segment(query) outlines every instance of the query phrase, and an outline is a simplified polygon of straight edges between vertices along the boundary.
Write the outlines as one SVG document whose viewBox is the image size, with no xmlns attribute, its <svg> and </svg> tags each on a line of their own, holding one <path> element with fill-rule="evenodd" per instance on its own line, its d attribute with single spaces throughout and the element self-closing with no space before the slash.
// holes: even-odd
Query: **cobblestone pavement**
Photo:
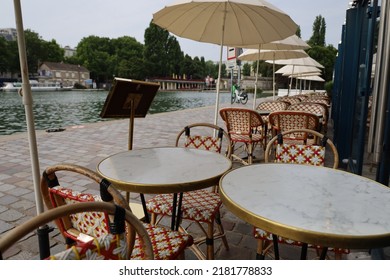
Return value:
<svg viewBox="0 0 390 280">
<path fill-rule="evenodd" d="M 74 163 L 95 170 L 98 163 L 109 155 L 126 150 L 128 145 L 129 119 L 121 119 L 68 127 L 63 132 L 52 132 L 38 131 L 37 136 L 40 170 L 42 171 L 48 166 L 60 163 Z M 0 235 L 36 215 L 35 201 L 31 170 L 31 165 L 27 133 L 19 133 L 8 136 L 0 136 Z M 134 124 L 134 134 L 133 149 L 161 146 L 173 146 L 177 132 L 181 130 L 185 125 L 196 122 L 214 122 L 214 106 L 149 115 L 144 118 L 136 118 Z M 222 205 L 222 217 L 224 226 L 231 250 L 225 250 L 221 242 L 217 240 L 215 245 L 216 259 L 255 259 L 256 243 L 252 235 L 253 226 L 245 223 L 229 212 Z M 38 243 L 35 234 L 30 234 L 4 254 L 4 259 L 38 259 Z M 65 182 L 80 191 L 98 192 L 97 188 L 74 176 L 65 176 L 59 180 Z M 55 229 L 51 234 L 52 253 L 61 250 L 63 246 L 63 239 Z M 287 259 L 299 257 L 299 252 L 293 249 L 287 248 L 282 250 L 282 257 Z M 364 252 L 359 252 L 348 258 L 369 258 L 368 254 Z M 186 255 L 186 259 L 195 259 L 194 254 L 189 250 Z M 263 155 L 257 154 L 257 159 L 261 161 Z M 224 127 L 223 121 L 219 119 L 218 124 Z M 196 235 L 191 224 L 189 230 Z M 250 102 L 244 107 L 251 108 L 252 106 Z M 230 104 L 225 104 L 220 107 L 230 106 Z M 137 200 L 136 196 L 131 198 Z"/>
</svg>

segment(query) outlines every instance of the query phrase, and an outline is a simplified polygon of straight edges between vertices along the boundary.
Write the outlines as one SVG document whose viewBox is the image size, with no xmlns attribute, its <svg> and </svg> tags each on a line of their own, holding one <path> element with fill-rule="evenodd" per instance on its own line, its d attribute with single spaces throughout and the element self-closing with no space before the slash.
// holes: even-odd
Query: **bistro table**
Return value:
<svg viewBox="0 0 390 280">
<path fill-rule="evenodd" d="M 136 192 L 142 194 L 151 194 L 174 193 L 172 223 L 170 227 L 178 229 L 180 218 L 181 197 L 183 192 L 192 191 L 217 185 L 222 175 L 232 167 L 232 161 L 219 153 L 199 149 L 195 149 L 176 147 L 160 147 L 158 148 L 151 148 L 125 151 L 110 156 L 100 162 L 97 167 L 98 173 L 111 182 L 119 189 L 128 192 Z M 178 204 L 178 214 L 176 211 L 177 194 L 180 194 Z M 143 199 L 145 215 L 147 217 L 145 202 Z"/>
<path fill-rule="evenodd" d="M 235 169 L 226 173 L 220 180 L 220 192 L 224 205 L 233 213 L 245 221 L 259 228 L 280 236 L 305 243 L 337 248 L 360 249 L 382 248 L 390 245 L 390 188 L 368 178 L 344 171 L 329 168 L 295 164 L 256 164 Z"/>
</svg>

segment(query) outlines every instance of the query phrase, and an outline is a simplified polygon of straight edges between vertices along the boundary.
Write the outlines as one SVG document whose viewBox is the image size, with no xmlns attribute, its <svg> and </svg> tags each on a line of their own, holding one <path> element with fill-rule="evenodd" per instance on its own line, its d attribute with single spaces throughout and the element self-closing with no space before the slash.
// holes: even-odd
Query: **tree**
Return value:
<svg viewBox="0 0 390 280">
<path fill-rule="evenodd" d="M 295 34 L 296 35 L 300 38 L 301 38 L 301 29 L 299 25 Z"/>
<path fill-rule="evenodd" d="M 307 50 L 308 55 L 320 63 L 324 66 L 323 72 L 323 76 L 326 81 L 331 81 L 333 77 L 333 73 L 334 65 L 336 59 L 337 51 L 332 45 L 328 45 L 327 47 L 319 46 L 314 46 Z"/>
<path fill-rule="evenodd" d="M 251 74 L 251 65 L 248 63 L 244 63 L 242 67 L 242 71 L 244 76 L 250 76 Z"/>
<path fill-rule="evenodd" d="M 99 82 L 104 82 L 112 78 L 113 72 L 113 67 L 111 56 L 112 52 L 112 48 L 110 43 L 110 39 L 105 37 L 90 36 L 82 39 L 77 46 L 77 50 L 76 54 L 77 58 L 81 65 L 85 66 L 91 73 L 90 75 L 92 79 L 94 79 Z"/>
<path fill-rule="evenodd" d="M 260 62 L 254 61 L 252 65 L 253 69 L 257 69 L 257 63 L 259 63 L 259 75 L 263 76 L 264 77 L 272 77 L 273 73 L 273 65 L 268 63 L 264 61 L 258 61 Z"/>
<path fill-rule="evenodd" d="M 113 53 L 111 57 L 112 65 L 112 71 L 113 75 L 125 78 L 142 79 L 144 78 L 144 73 L 145 71 L 143 63 L 143 45 L 134 38 L 128 36 L 124 36 L 116 39 L 112 39 L 110 43 L 112 45 Z"/>
<path fill-rule="evenodd" d="M 49 42 L 43 41 L 42 39 L 42 44 L 43 50 L 42 54 L 41 61 L 60 62 L 64 60 L 64 49 L 61 48 L 54 39 Z"/>
<path fill-rule="evenodd" d="M 7 64 L 9 55 L 9 50 L 7 42 L 4 38 L 0 36 L 0 73 L 2 73 L 7 72 L 8 68 Z"/>
<path fill-rule="evenodd" d="M 189 55 L 185 55 L 182 64 L 182 73 L 186 75 L 189 78 L 191 78 L 193 73 L 194 73 L 194 64 L 192 59 Z"/>
<path fill-rule="evenodd" d="M 163 29 L 151 22 L 149 26 L 145 31 L 144 38 L 145 43 L 144 48 L 144 58 L 145 66 L 147 70 L 147 76 L 158 76 L 165 77 L 170 76 L 180 70 L 181 63 L 183 58 L 183 54 L 181 51 L 180 46 L 177 40 L 174 36 L 170 35 L 168 31 Z"/>
<path fill-rule="evenodd" d="M 325 47 L 325 43 L 326 27 L 325 19 L 320 15 L 318 16 L 317 16 L 313 24 L 313 32 L 311 37 L 308 42 L 309 45 L 312 46 L 318 46 Z"/>
<path fill-rule="evenodd" d="M 28 69 L 30 73 L 37 73 L 39 65 L 42 61 L 41 59 L 44 57 L 44 53 L 45 51 L 44 46 L 44 42 L 39 35 L 39 34 L 30 30 L 26 30 L 25 33 L 26 51 L 27 55 L 27 59 Z"/>
<path fill-rule="evenodd" d="M 38 73 L 38 68 L 43 61 L 59 62 L 64 60 L 64 50 L 59 46 L 55 40 L 52 40 L 48 42 L 42 39 L 39 34 L 28 29 L 24 32 L 25 34 L 26 48 L 28 68 L 30 73 Z M 14 51 L 14 47 L 10 47 L 13 49 Z M 16 47 L 17 44 L 15 40 Z M 18 55 L 18 52 L 15 54 Z"/>
<path fill-rule="evenodd" d="M 209 76 L 216 79 L 218 76 L 218 65 L 216 65 L 213 61 L 209 60 L 205 62 L 205 76 Z"/>
<path fill-rule="evenodd" d="M 16 73 L 20 73 L 20 66 L 18 49 L 18 45 L 16 41 L 8 41 L 7 44 L 8 52 L 8 56 L 6 61 L 7 65 L 7 71 L 8 71 L 12 74 Z"/>
</svg>

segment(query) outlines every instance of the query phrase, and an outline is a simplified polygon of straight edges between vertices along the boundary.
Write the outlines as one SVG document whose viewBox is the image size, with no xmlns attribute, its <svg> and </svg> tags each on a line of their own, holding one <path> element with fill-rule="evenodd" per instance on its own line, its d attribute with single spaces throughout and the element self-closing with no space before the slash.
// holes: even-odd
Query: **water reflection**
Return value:
<svg viewBox="0 0 390 280">
<path fill-rule="evenodd" d="M 100 113 L 108 93 L 104 91 L 67 91 L 63 92 L 33 92 L 34 103 L 33 107 L 36 130 L 42 130 L 96 122 L 108 120 L 100 118 Z M 149 113 L 152 114 L 213 105 L 215 104 L 215 92 L 158 92 L 153 101 Z M 8 135 L 13 133 L 26 131 L 26 124 L 24 106 L 22 102 L 22 98 L 16 93 L 0 92 L 0 135 Z M 221 103 L 230 102 L 230 93 L 221 93 L 220 98 Z"/>
</svg>

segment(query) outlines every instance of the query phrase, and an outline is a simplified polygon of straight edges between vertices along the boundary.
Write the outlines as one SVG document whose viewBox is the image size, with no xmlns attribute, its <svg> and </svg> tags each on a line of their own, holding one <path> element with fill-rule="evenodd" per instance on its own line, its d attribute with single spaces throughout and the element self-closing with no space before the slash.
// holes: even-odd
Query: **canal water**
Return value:
<svg viewBox="0 0 390 280">
<path fill-rule="evenodd" d="M 103 119 L 99 116 L 109 91 L 68 91 L 60 92 L 33 92 L 33 107 L 35 122 L 35 129 L 40 130 L 63 128 L 69 126 L 104 121 L 109 119 Z M 196 92 L 189 91 L 185 92 L 158 92 L 155 97 L 148 114 L 152 114 L 213 105 L 215 104 L 215 92 Z M 22 132 L 26 131 L 25 109 L 19 94 L 10 92 L 0 92 L 0 135 L 9 135 L 18 132 Z M 225 103 L 230 102 L 230 93 L 220 93 L 220 102 Z"/>
</svg>

